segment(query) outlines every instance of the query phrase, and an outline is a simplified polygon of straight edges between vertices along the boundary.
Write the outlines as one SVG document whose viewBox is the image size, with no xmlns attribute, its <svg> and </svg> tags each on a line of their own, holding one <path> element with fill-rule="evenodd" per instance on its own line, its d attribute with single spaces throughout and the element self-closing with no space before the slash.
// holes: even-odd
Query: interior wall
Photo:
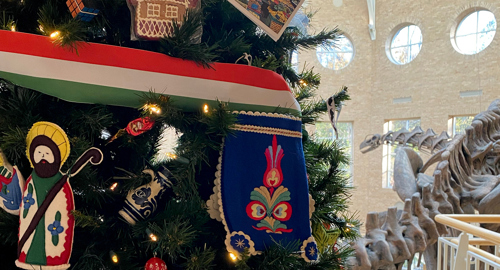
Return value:
<svg viewBox="0 0 500 270">
<path fill-rule="evenodd" d="M 376 40 L 371 40 L 368 30 L 368 10 L 366 1 L 344 0 L 342 7 L 334 7 L 332 0 L 313 0 L 307 7 L 316 12 L 310 25 L 310 30 L 319 31 L 324 28 L 338 28 L 344 31 L 351 40 L 355 49 L 354 58 L 346 68 L 336 71 L 322 67 L 317 58 L 315 50 L 299 52 L 299 65 L 313 67 L 322 77 L 319 95 L 325 99 L 337 91 L 344 85 L 348 86 L 352 100 L 347 102 L 342 111 L 339 121 L 352 121 L 354 133 L 353 145 L 354 149 L 353 181 L 355 188 L 351 201 L 351 212 L 357 211 L 361 220 L 365 220 L 367 213 L 371 211 L 384 211 L 389 207 L 401 201 L 393 190 L 382 187 L 382 147 L 363 155 L 359 150 L 359 146 L 368 134 L 382 134 L 384 122 L 395 119 L 420 118 L 422 129 L 432 128 L 437 133 L 448 130 L 448 120 L 450 116 L 474 114 L 486 109 L 493 99 L 500 98 L 500 1 L 494 0 L 482 1 L 448 0 L 434 1 L 390 0 L 376 1 Z M 497 21 L 497 32 L 491 44 L 483 51 L 475 55 L 463 55 L 455 50 L 450 41 L 451 30 L 461 13 L 473 7 L 483 7 L 494 13 Z M 423 42 L 420 53 L 413 61 L 405 65 L 396 65 L 389 60 L 386 54 L 386 43 L 394 29 L 403 22 L 418 25 L 422 32 Z M 464 98 L 460 98 L 460 91 L 482 90 L 482 96 Z M 411 97 L 412 102 L 394 105 L 393 98 Z"/>
</svg>

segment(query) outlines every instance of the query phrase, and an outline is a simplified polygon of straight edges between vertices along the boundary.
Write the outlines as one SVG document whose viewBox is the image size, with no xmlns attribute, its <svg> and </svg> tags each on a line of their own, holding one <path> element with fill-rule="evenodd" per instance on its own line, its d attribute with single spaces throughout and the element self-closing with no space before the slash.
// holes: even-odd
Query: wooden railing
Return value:
<svg viewBox="0 0 500 270">
<path fill-rule="evenodd" d="M 440 237 L 438 243 L 438 257 L 437 265 L 439 270 L 500 270 L 500 259 L 499 254 L 500 238 L 500 234 L 492 231 L 469 223 L 500 223 L 500 215 L 436 215 L 435 221 L 462 232 L 459 237 Z M 480 246 L 494 246 L 495 250 L 494 254 L 485 251 L 478 248 Z"/>
</svg>

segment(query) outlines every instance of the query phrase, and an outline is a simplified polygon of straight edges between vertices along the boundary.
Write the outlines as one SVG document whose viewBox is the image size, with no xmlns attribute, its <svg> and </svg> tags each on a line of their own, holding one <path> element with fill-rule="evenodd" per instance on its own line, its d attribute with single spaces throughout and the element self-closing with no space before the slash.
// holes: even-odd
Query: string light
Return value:
<svg viewBox="0 0 500 270">
<path fill-rule="evenodd" d="M 118 263 L 119 260 L 117 254 L 113 251 L 111 249 L 110 253 L 111 261 L 112 259 L 113 263 Z"/>
<path fill-rule="evenodd" d="M 204 113 L 208 113 L 209 111 L 209 106 L 206 104 L 204 104 L 203 109 Z"/>
<path fill-rule="evenodd" d="M 43 26 L 41 25 L 39 25 L 39 29 L 43 34 L 45 32 Z"/>
<path fill-rule="evenodd" d="M 115 184 L 114 182 L 110 188 L 110 190 L 114 191 L 115 187 L 116 188 L 118 184 L 116 181 Z"/>
<path fill-rule="evenodd" d="M 150 229 L 146 229 L 146 232 L 150 239 L 155 242 L 158 240 L 157 236 L 152 233 Z"/>
<path fill-rule="evenodd" d="M 300 79 L 302 80 L 299 80 L 299 83 L 303 86 L 307 86 L 307 84 L 304 80 Z"/>
<path fill-rule="evenodd" d="M 233 253 L 230 252 L 229 254 L 229 258 L 230 257 L 232 261 L 236 261 L 237 260 L 237 256 Z"/>
<path fill-rule="evenodd" d="M 167 152 L 166 155 L 168 158 L 172 159 L 176 159 L 179 157 L 175 154 L 170 152 Z"/>
<path fill-rule="evenodd" d="M 16 32 L 16 28 L 15 24 L 12 24 L 10 28 L 10 29 L 12 32 Z"/>
<path fill-rule="evenodd" d="M 155 113 L 156 114 L 160 114 L 161 112 L 161 108 L 156 104 L 145 104 L 143 107 L 144 110 L 149 110 L 151 114 Z"/>
<path fill-rule="evenodd" d="M 55 39 L 59 37 L 60 33 L 59 31 L 55 31 L 50 34 L 50 38 Z"/>
</svg>

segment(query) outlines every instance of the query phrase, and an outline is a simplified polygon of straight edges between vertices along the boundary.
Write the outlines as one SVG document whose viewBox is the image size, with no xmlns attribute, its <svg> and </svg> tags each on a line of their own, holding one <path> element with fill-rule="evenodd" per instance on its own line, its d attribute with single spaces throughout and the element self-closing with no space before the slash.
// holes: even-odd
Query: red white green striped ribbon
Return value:
<svg viewBox="0 0 500 270">
<path fill-rule="evenodd" d="M 273 112 L 279 107 L 288 111 L 300 111 L 300 107 L 283 78 L 274 72 L 250 66 L 237 64 L 215 63 L 212 70 L 197 65 L 193 62 L 171 57 L 153 52 L 101 44 L 82 43 L 77 53 L 54 45 L 48 37 L 30 34 L 0 30 L 0 77 L 9 80 L 18 85 L 36 90 L 68 101 L 86 103 L 94 103 L 135 107 L 140 106 L 139 94 L 153 90 L 157 93 L 171 96 L 177 105 L 186 110 L 198 110 L 205 104 L 215 104 L 216 100 L 227 102 L 232 110 L 239 110 Z"/>
</svg>

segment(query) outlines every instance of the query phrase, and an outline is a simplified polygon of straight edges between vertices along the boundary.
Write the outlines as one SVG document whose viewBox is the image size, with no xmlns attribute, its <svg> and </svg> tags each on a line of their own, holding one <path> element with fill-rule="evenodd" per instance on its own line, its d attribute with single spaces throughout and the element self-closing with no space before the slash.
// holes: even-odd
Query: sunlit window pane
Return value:
<svg viewBox="0 0 500 270">
<path fill-rule="evenodd" d="M 422 35 L 421 31 L 419 27 L 415 25 L 410 25 L 404 27 L 397 32 L 394 36 L 391 42 L 390 52 L 391 52 L 392 61 L 397 64 L 406 64 L 410 62 L 417 56 L 420 51 L 422 44 Z"/>
<path fill-rule="evenodd" d="M 453 136 L 466 133 L 465 132 L 465 129 L 470 126 L 474 117 L 475 116 L 456 116 L 458 117 L 453 117 L 452 126 L 452 136 Z"/>
<path fill-rule="evenodd" d="M 389 145 L 385 144 L 383 147 L 383 188 L 392 188 L 394 184 L 394 180 L 393 175 L 394 170 L 393 168 L 396 154 L 395 151 L 398 145 Z M 386 123 L 384 133 L 391 131 L 395 132 L 400 130 L 405 129 L 409 131 L 413 130 L 415 127 L 420 126 L 420 119 L 406 119 L 402 120 L 396 120 L 390 121 Z M 417 148 L 413 149 L 418 152 Z"/>
<path fill-rule="evenodd" d="M 298 57 L 298 53 L 297 51 L 293 51 L 291 56 L 290 63 L 293 70 L 298 73 L 299 72 L 299 68 L 298 65 L 299 67 Z"/>
<path fill-rule="evenodd" d="M 352 178 L 353 170 L 352 172 L 353 160 L 353 149 L 352 145 L 353 141 L 353 126 L 351 122 L 338 122 L 337 127 L 339 138 L 337 139 L 334 132 L 330 122 L 316 122 L 315 126 L 316 130 L 315 135 L 317 140 L 336 140 L 339 145 L 343 148 L 345 154 L 347 154 L 349 158 L 349 164 L 345 164 L 341 165 L 341 168 L 346 174 L 351 176 L 351 186 L 352 184 Z"/>
<path fill-rule="evenodd" d="M 328 46 L 318 46 L 316 54 L 319 61 L 323 67 L 331 69 L 338 70 L 345 68 L 352 60 L 354 51 L 353 46 L 351 42 L 348 38 L 344 36 L 340 36 L 332 45 Z"/>
<path fill-rule="evenodd" d="M 455 34 L 454 41 L 459 52 L 463 54 L 475 54 L 485 49 L 493 40 L 496 30 L 496 20 L 494 15 L 490 11 L 482 10 L 473 12 L 467 16 L 460 22 Z"/>
</svg>

